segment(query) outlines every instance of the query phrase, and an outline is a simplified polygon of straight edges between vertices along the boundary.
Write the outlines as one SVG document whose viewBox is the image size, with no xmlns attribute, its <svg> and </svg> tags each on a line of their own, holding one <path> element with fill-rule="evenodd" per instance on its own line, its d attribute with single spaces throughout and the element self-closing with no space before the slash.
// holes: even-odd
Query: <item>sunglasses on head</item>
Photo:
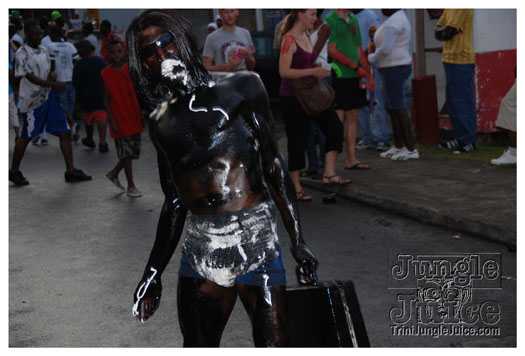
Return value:
<svg viewBox="0 0 525 356">
<path fill-rule="evenodd" d="M 140 54 L 141 58 L 145 59 L 151 57 L 155 52 L 155 47 L 163 48 L 170 44 L 173 40 L 174 39 L 170 32 L 166 32 L 158 37 L 157 39 L 150 44 L 144 47 L 140 50 Z"/>
</svg>

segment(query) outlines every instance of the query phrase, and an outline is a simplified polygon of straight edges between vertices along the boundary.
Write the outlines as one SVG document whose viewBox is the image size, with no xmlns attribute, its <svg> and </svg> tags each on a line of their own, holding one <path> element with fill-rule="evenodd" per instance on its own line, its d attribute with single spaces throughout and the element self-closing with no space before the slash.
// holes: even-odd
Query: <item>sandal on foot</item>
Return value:
<svg viewBox="0 0 525 356">
<path fill-rule="evenodd" d="M 296 197 L 297 201 L 312 201 L 312 196 L 310 196 L 306 195 L 304 191 L 301 190 L 301 191 L 296 192 Z"/>
<path fill-rule="evenodd" d="M 344 167 L 344 170 L 366 170 L 371 168 L 368 164 L 359 162 L 349 167 Z"/>
<path fill-rule="evenodd" d="M 326 185 L 346 185 L 351 183 L 352 181 L 349 179 L 345 179 L 337 175 L 332 175 L 334 176 L 323 176 L 323 184 Z M 325 183 L 325 178 L 328 181 L 326 182 Z"/>
</svg>

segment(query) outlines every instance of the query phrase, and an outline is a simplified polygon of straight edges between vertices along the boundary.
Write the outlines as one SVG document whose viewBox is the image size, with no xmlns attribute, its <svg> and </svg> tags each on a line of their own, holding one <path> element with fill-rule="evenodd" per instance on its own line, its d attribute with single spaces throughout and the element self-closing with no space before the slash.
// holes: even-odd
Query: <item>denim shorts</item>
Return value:
<svg viewBox="0 0 525 356">
<path fill-rule="evenodd" d="M 405 84 L 412 71 L 412 65 L 403 65 L 394 67 L 378 68 L 382 79 L 385 96 L 385 106 L 387 110 L 398 110 L 406 108 L 405 93 Z"/>
<path fill-rule="evenodd" d="M 262 266 L 254 270 L 236 278 L 235 281 L 244 284 L 252 286 L 282 286 L 286 285 L 286 275 L 282 260 L 282 251 L 280 251 L 279 256 L 270 263 Z M 194 270 L 187 258 L 183 254 L 181 261 L 179 271 L 179 276 L 189 277 L 197 279 L 205 279 L 198 272 Z"/>
<path fill-rule="evenodd" d="M 67 110 L 70 116 L 73 117 L 75 108 L 75 90 L 73 85 L 72 82 L 67 82 L 65 88 L 61 90 L 56 91 L 57 97 L 59 102 L 60 102 L 62 109 Z"/>
</svg>

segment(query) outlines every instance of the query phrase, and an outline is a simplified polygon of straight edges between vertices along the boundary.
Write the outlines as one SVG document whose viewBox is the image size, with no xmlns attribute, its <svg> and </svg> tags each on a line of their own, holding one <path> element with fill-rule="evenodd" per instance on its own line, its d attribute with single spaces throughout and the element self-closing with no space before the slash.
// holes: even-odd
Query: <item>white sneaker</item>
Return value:
<svg viewBox="0 0 525 356">
<path fill-rule="evenodd" d="M 419 154 L 417 149 L 412 150 L 414 151 L 410 151 L 405 147 L 401 150 L 395 154 L 390 158 L 393 160 L 404 160 L 415 159 L 419 159 Z"/>
<path fill-rule="evenodd" d="M 382 158 L 390 158 L 395 154 L 399 152 L 399 151 L 406 150 L 406 148 L 404 147 L 400 149 L 396 148 L 395 146 L 391 146 L 387 151 L 380 153 L 379 157 L 380 156 Z"/>
<path fill-rule="evenodd" d="M 355 147 L 357 150 L 361 150 L 369 148 L 373 148 L 376 146 L 372 146 L 374 145 L 364 143 L 361 139 L 356 145 Z"/>
<path fill-rule="evenodd" d="M 491 160 L 491 164 L 496 165 L 516 164 L 517 162 L 517 157 L 513 155 L 510 151 L 510 149 L 508 149 L 504 151 L 504 152 L 499 158 Z"/>
<path fill-rule="evenodd" d="M 140 191 L 135 187 L 132 188 L 127 190 L 126 194 L 130 197 L 141 197 L 142 195 Z"/>
</svg>

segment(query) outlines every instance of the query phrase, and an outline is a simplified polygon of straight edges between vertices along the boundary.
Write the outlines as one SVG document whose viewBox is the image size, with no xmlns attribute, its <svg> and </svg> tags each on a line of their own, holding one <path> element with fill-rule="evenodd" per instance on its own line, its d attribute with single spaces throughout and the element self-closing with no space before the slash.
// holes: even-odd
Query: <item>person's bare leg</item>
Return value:
<svg viewBox="0 0 525 356">
<path fill-rule="evenodd" d="M 119 159 L 117 163 L 112 170 L 111 170 L 106 174 L 109 176 L 118 178 L 118 176 L 120 172 L 124 167 L 124 161 L 121 159 Z"/>
<path fill-rule="evenodd" d="M 330 177 L 336 175 L 335 169 L 335 165 L 337 160 L 338 154 L 338 152 L 334 150 L 335 151 L 326 152 L 325 157 L 325 169 L 323 175 L 324 176 Z"/>
<path fill-rule="evenodd" d="M 237 283 L 237 287 L 240 298 L 250 318 L 252 324 L 254 343 L 256 347 L 280 347 L 289 346 L 290 341 L 289 336 L 286 299 L 286 286 L 271 286 L 267 287 L 259 286 L 253 286 Z"/>
<path fill-rule="evenodd" d="M 15 134 L 15 143 L 20 137 L 20 127 L 18 126 L 13 126 L 13 130 Z"/>
<path fill-rule="evenodd" d="M 20 137 L 15 144 L 12 158 L 11 171 L 15 173 L 19 171 L 20 165 L 21 162 L 26 150 L 27 146 L 31 140 L 30 138 L 24 138 Z"/>
<path fill-rule="evenodd" d="M 67 172 L 72 172 L 74 169 L 73 158 L 72 147 L 71 143 L 70 132 L 60 132 L 59 134 L 59 138 L 60 146 L 62 153 L 63 154 L 66 167 Z"/>
<path fill-rule="evenodd" d="M 404 147 L 403 138 L 401 132 L 401 126 L 399 118 L 397 111 L 393 110 L 387 110 L 391 118 L 394 143 L 394 144 L 396 148 L 400 149 Z"/>
<path fill-rule="evenodd" d="M 409 151 L 413 151 L 415 147 L 414 146 L 412 139 L 410 120 L 407 113 L 406 109 L 399 109 L 401 110 L 396 110 L 397 112 L 397 117 L 399 118 L 399 122 L 401 127 L 401 134 L 404 144 L 407 148 Z"/>
<path fill-rule="evenodd" d="M 510 147 L 517 148 L 517 135 L 515 131 L 513 131 L 507 130 L 509 141 L 509 143 Z"/>
<path fill-rule="evenodd" d="M 346 164 L 347 167 L 350 167 L 358 162 L 355 155 L 355 150 L 357 135 L 358 115 L 358 111 L 354 109 L 355 110 L 345 111 L 345 125 L 344 127 L 345 131 L 346 147 L 347 151 Z"/>
<path fill-rule="evenodd" d="M 128 185 L 127 189 L 129 190 L 135 187 L 134 180 L 133 182 L 132 166 L 132 162 L 131 158 L 124 158 L 123 160 L 124 170 L 126 177 Z"/>
<path fill-rule="evenodd" d="M 92 124 L 90 125 L 86 124 L 85 127 L 86 132 L 86 136 L 88 140 L 88 141 L 92 142 L 93 141 L 94 125 Z"/>
<path fill-rule="evenodd" d="M 177 292 L 177 303 L 179 324 L 181 329 L 184 340 L 183 347 L 219 347 L 222 334 L 235 303 L 237 296 L 237 291 L 236 287 L 226 288 L 205 279 L 198 279 L 180 276 L 178 281 Z"/>
<path fill-rule="evenodd" d="M 105 121 L 96 121 L 98 131 L 99 135 L 99 139 L 100 143 L 106 143 L 106 137 L 107 125 L 107 121 L 103 120 Z"/>
</svg>

